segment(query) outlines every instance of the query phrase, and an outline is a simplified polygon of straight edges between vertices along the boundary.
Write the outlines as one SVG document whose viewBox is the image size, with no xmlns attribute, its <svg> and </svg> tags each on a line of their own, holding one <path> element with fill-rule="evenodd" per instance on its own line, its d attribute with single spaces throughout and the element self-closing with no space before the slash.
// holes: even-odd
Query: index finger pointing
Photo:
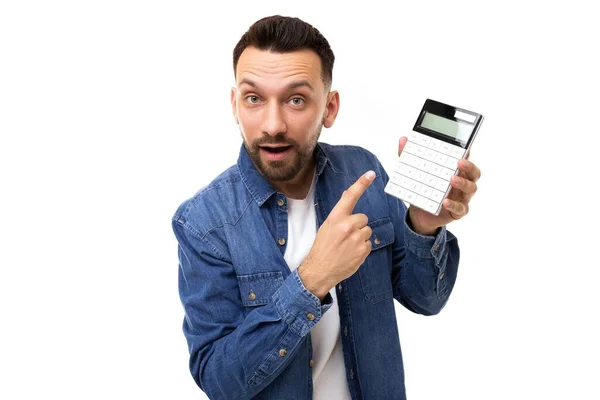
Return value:
<svg viewBox="0 0 600 400">
<path fill-rule="evenodd" d="M 338 213 L 346 215 L 350 215 L 362 195 L 371 184 L 375 178 L 375 171 L 369 171 L 364 174 L 353 184 L 349 188 L 343 192 L 342 196 L 332 211 L 332 213 Z"/>
</svg>

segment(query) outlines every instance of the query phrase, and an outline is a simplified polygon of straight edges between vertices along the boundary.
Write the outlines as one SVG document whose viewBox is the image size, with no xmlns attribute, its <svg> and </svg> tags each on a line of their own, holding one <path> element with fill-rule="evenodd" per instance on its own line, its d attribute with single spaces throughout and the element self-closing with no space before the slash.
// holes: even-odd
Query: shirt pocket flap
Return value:
<svg viewBox="0 0 600 400">
<path fill-rule="evenodd" d="M 372 229 L 371 241 L 372 245 L 371 251 L 374 251 L 390 244 L 394 242 L 395 238 L 395 233 L 393 224 L 390 218 L 383 218 L 371 222 L 367 225 Z"/>
<path fill-rule="evenodd" d="M 237 278 L 241 296 L 242 302 L 244 306 L 258 306 L 268 304 L 271 300 L 273 294 L 277 291 L 284 281 L 282 272 L 276 271 L 278 272 L 267 272 L 244 275 L 237 275 Z"/>
</svg>

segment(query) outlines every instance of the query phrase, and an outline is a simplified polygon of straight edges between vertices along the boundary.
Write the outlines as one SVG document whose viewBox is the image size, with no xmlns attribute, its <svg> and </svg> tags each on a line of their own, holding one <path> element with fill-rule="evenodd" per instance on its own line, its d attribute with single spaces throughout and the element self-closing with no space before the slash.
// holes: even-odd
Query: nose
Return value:
<svg viewBox="0 0 600 400">
<path fill-rule="evenodd" d="M 263 134 L 267 134 L 271 136 L 275 136 L 279 134 L 285 134 L 287 130 L 287 126 L 285 122 L 282 110 L 279 104 L 275 103 L 271 103 L 267 108 L 263 119 L 262 128 Z"/>
</svg>

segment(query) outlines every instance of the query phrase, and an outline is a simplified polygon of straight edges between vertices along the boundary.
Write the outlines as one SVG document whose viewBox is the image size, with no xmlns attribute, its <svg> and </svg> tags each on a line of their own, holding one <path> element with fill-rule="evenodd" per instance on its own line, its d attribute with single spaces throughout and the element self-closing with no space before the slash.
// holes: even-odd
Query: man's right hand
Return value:
<svg viewBox="0 0 600 400">
<path fill-rule="evenodd" d="M 371 250 L 370 238 L 373 231 L 368 226 L 368 217 L 364 214 L 352 214 L 357 202 L 376 177 L 372 170 L 363 175 L 343 193 L 340 199 L 318 231 L 311 250 L 298 270 L 299 275 L 305 287 L 321 300 L 339 282 L 353 275 L 369 254 Z"/>
</svg>

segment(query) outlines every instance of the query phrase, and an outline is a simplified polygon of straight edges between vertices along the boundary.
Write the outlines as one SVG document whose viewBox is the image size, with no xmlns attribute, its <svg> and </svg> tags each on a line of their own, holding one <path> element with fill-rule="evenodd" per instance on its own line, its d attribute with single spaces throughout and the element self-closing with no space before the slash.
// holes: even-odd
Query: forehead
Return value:
<svg viewBox="0 0 600 400">
<path fill-rule="evenodd" d="M 319 57 L 314 51 L 306 49 L 285 53 L 278 53 L 267 50 L 260 50 L 253 47 L 248 47 L 242 53 L 238 61 L 236 77 L 236 83 L 239 85 L 242 80 L 251 80 L 259 85 L 272 86 L 276 87 L 285 85 L 291 82 L 301 80 L 306 80 L 316 90 L 323 87 L 321 76 L 321 62 Z"/>
</svg>

